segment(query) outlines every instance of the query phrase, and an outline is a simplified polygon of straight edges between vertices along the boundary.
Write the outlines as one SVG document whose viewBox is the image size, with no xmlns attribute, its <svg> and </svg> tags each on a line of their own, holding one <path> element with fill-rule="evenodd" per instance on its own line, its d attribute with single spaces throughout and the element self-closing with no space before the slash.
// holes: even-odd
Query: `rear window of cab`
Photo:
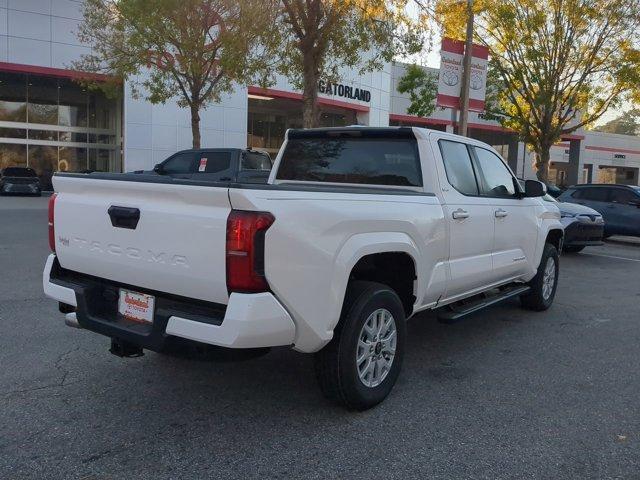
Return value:
<svg viewBox="0 0 640 480">
<path fill-rule="evenodd" d="M 367 132 L 351 131 L 342 136 L 336 132 L 319 132 L 317 136 L 307 135 L 288 139 L 279 165 L 276 179 L 281 180 L 337 183 L 419 187 L 423 185 L 417 143 L 414 137 L 407 135 L 373 135 Z"/>
</svg>

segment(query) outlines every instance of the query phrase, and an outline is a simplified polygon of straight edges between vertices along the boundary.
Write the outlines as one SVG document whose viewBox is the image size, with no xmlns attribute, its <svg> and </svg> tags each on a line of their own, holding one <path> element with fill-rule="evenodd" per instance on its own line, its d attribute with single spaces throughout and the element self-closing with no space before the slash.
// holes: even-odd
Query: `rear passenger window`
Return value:
<svg viewBox="0 0 640 480">
<path fill-rule="evenodd" d="M 186 152 L 182 153 L 179 153 L 168 159 L 162 163 L 162 168 L 164 173 L 169 174 L 187 174 L 193 172 L 193 152 Z"/>
<path fill-rule="evenodd" d="M 470 156 L 466 145 L 459 142 L 440 140 L 439 144 L 445 168 L 448 181 L 456 190 L 465 195 L 479 195 L 478 188 Z"/>
<path fill-rule="evenodd" d="M 290 138 L 287 143 L 278 169 L 277 180 L 308 181 L 357 184 L 404 186 L 422 186 L 421 170 L 415 138 L 333 138 L 324 136 L 319 138 L 310 137 Z"/>
<path fill-rule="evenodd" d="M 583 188 L 576 190 L 572 197 L 584 200 L 606 202 L 608 197 L 608 188 L 589 187 L 591 188 Z"/>
<path fill-rule="evenodd" d="M 270 158 L 267 154 L 254 152 L 244 152 L 241 159 L 241 170 L 251 170 L 270 171 L 272 166 Z"/>
<path fill-rule="evenodd" d="M 611 192 L 611 196 L 610 201 L 616 203 L 627 204 L 630 202 L 636 202 L 639 200 L 638 196 L 629 190 L 621 188 L 614 188 Z"/>
<path fill-rule="evenodd" d="M 229 170 L 231 163 L 231 152 L 201 152 L 196 154 L 198 159 L 196 172 L 201 173 L 217 173 Z"/>
</svg>

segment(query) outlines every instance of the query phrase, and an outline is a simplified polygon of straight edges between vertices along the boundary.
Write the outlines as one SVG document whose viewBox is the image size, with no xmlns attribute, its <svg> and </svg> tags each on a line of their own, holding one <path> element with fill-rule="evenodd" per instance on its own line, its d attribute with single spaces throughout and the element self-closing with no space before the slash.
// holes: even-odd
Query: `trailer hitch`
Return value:
<svg viewBox="0 0 640 480">
<path fill-rule="evenodd" d="M 119 357 L 127 358 L 131 358 L 140 357 L 144 355 L 143 348 L 139 346 L 129 342 L 122 340 L 118 338 L 111 338 L 111 346 L 109 352 Z"/>
</svg>

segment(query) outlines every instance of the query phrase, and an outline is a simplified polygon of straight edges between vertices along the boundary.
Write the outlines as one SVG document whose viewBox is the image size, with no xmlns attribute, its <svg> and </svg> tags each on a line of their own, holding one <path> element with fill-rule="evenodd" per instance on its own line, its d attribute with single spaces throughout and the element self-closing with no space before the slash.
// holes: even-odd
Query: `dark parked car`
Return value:
<svg viewBox="0 0 640 480">
<path fill-rule="evenodd" d="M 36 173 L 33 169 L 25 167 L 6 167 L 0 171 L 0 194 L 4 195 L 11 194 L 24 194 L 41 196 L 41 188 L 40 181 Z"/>
<path fill-rule="evenodd" d="M 554 203 L 559 209 L 561 214 L 561 223 L 563 224 L 565 233 L 563 245 L 563 251 L 569 253 L 574 253 L 582 250 L 587 246 L 601 245 L 603 241 L 604 228 L 605 224 L 603 218 L 600 213 L 586 206 L 573 203 L 563 202 L 557 200 L 547 193 L 542 199 L 545 201 Z"/>
<path fill-rule="evenodd" d="M 597 211 L 603 216 L 605 224 L 604 231 L 604 236 L 621 235 L 640 236 L 640 187 L 614 184 L 583 184 L 569 187 L 558 199 L 562 202 L 568 202 L 587 206 Z"/>
<path fill-rule="evenodd" d="M 551 196 L 555 198 L 558 198 L 564 191 L 565 190 L 552 183 L 546 183 L 547 191 L 547 193 Z"/>
<path fill-rule="evenodd" d="M 184 150 L 176 153 L 154 167 L 153 171 L 138 171 L 134 173 L 165 175 L 181 179 L 222 181 L 221 182 L 256 183 L 265 183 L 268 179 L 272 165 L 271 159 L 267 153 L 249 149 L 229 148 L 210 148 L 212 149 Z"/>
<path fill-rule="evenodd" d="M 564 228 L 563 252 L 570 253 L 574 253 L 582 251 L 587 246 L 594 246 L 603 244 L 604 222 L 603 217 L 596 211 L 591 208 L 573 203 L 561 202 L 548 192 L 541 199 L 557 206 L 561 215 L 561 222 Z M 523 189 L 524 187 L 524 180 L 518 179 Z"/>
</svg>

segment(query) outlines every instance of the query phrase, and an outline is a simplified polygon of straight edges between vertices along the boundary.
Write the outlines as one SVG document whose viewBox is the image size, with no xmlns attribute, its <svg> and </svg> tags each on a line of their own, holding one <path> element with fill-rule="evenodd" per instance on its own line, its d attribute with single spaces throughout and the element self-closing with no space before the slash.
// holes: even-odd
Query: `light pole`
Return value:
<svg viewBox="0 0 640 480">
<path fill-rule="evenodd" d="M 467 22 L 465 48 L 463 63 L 463 76 L 461 85 L 460 108 L 459 129 L 458 134 L 462 136 L 467 136 L 469 97 L 469 90 L 473 42 L 474 21 L 473 0 L 467 0 Z"/>
</svg>

